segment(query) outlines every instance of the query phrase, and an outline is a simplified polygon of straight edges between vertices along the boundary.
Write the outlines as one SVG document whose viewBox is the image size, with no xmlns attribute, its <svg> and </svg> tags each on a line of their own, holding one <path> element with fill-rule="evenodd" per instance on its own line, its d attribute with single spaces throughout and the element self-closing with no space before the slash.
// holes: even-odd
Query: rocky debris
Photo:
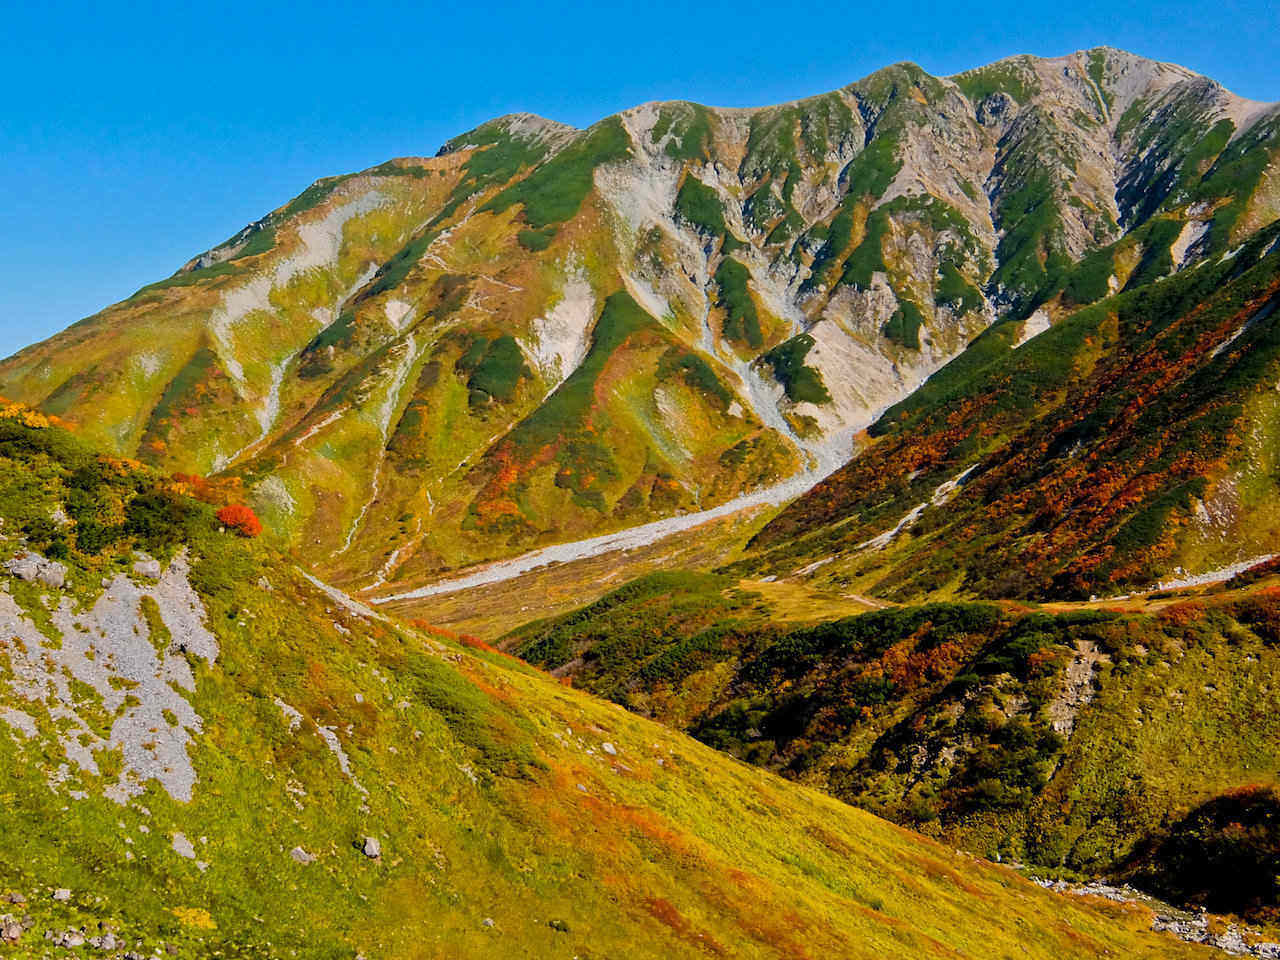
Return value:
<svg viewBox="0 0 1280 960">
<path fill-rule="evenodd" d="M 361 849 L 364 855 L 371 859 L 379 859 L 382 853 L 380 843 L 377 838 L 366 836 L 363 841 Z"/>
<path fill-rule="evenodd" d="M 317 858 L 300 846 L 295 846 L 290 852 L 290 856 L 295 862 L 305 865 L 315 862 Z"/>
<path fill-rule="evenodd" d="M 1153 908 L 1154 916 L 1151 927 L 1152 931 L 1169 933 L 1186 942 L 1207 945 L 1221 950 L 1231 955 L 1263 958 L 1267 960 L 1280 960 L 1280 943 L 1264 941 L 1251 928 L 1235 923 L 1224 924 L 1220 932 L 1211 929 L 1210 916 L 1204 912 L 1194 913 L 1172 912 L 1168 906 L 1127 885 L 1116 885 L 1097 880 L 1078 886 L 1065 881 L 1031 878 L 1040 886 L 1058 893 L 1099 897 L 1118 903 L 1141 903 Z"/>
<path fill-rule="evenodd" d="M 1078 642 L 1075 656 L 1065 671 L 1063 690 L 1059 696 L 1049 704 L 1047 711 L 1053 730 L 1066 738 L 1072 734 L 1078 712 L 1093 700 L 1095 693 L 1095 672 L 1105 663 L 1110 662 L 1110 658 L 1098 649 L 1093 641 L 1083 640 Z"/>
<path fill-rule="evenodd" d="M 86 938 L 80 930 L 71 929 L 60 932 L 50 930 L 46 931 L 45 939 L 50 941 L 56 946 L 67 948 L 77 948 L 83 946 L 86 942 Z"/>
<path fill-rule="evenodd" d="M 66 583 L 66 569 L 63 564 L 37 555 L 28 553 L 17 556 L 5 562 L 4 569 L 11 575 L 26 582 L 37 581 L 48 588 L 59 589 Z"/>
<path fill-rule="evenodd" d="M 1280 960 L 1280 943 L 1259 941 L 1255 937 L 1245 938 L 1249 929 L 1234 923 L 1228 924 L 1223 932 L 1216 933 L 1211 930 L 1208 915 L 1202 914 L 1191 918 L 1180 917 L 1173 915 L 1157 915 L 1152 925 L 1153 931 L 1170 933 L 1184 941 L 1212 946 L 1234 956 L 1245 956 L 1263 958 L 1267 960 Z"/>
<path fill-rule="evenodd" d="M 146 578 L 156 580 L 160 579 L 162 571 L 159 561 L 144 554 L 138 554 L 138 558 L 134 563 L 132 568 L 135 575 Z"/>
<path fill-rule="evenodd" d="M 213 662 L 218 654 L 217 640 L 204 624 L 205 611 L 189 580 L 189 562 L 180 552 L 154 584 L 143 586 L 122 574 L 116 575 L 89 609 L 80 609 L 66 596 L 51 611 L 52 626 L 62 635 L 55 646 L 13 597 L 0 592 L 0 630 L 9 640 L 8 653 L 14 676 L 9 688 L 17 697 L 45 704 L 61 731 L 58 741 L 70 766 L 98 776 L 97 751 L 120 749 L 124 762 L 117 781 L 106 786 L 106 795 L 120 804 L 144 792 L 148 780 L 157 780 L 176 801 L 190 801 L 196 775 L 185 747 L 203 729 L 202 721 L 183 692 L 196 689 L 190 656 Z M 87 718 L 84 701 L 73 692 L 72 683 L 90 688 L 100 699 L 98 706 L 114 719 L 105 739 Z M 151 600 L 169 634 L 167 647 L 154 636 L 143 604 Z M 21 575 L 34 563 L 37 573 L 53 563 L 29 553 L 15 565 Z M 17 712 L 7 712 L 0 717 L 30 733 Z"/>
<path fill-rule="evenodd" d="M 114 951 L 121 945 L 119 941 L 112 932 L 108 931 L 104 935 L 88 938 L 88 944 L 94 948 L 106 952 L 110 952 Z"/>
</svg>

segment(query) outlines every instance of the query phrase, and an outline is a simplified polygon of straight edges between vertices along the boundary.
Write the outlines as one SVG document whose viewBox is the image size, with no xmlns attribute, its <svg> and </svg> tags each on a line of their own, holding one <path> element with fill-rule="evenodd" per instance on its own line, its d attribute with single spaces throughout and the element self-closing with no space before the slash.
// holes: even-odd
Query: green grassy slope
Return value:
<svg viewBox="0 0 1280 960">
<path fill-rule="evenodd" d="M 960 855 L 838 802 L 723 756 L 492 653 L 466 649 L 363 612 L 312 584 L 268 550 L 221 530 L 205 505 L 189 500 L 138 465 L 85 454 L 66 434 L 11 406 L 0 420 L 3 557 L 30 559 L 35 548 L 62 557 L 67 580 L 60 589 L 6 575 L 0 648 L 0 887 L 25 894 L 27 903 L 6 908 L 36 922 L 6 955 L 45 957 L 44 931 L 107 930 L 149 952 L 165 943 L 179 956 L 305 957 L 624 956 L 1194 956 L 1206 954 L 1141 930 L 1150 919 L 1140 910 L 1093 907 L 1043 892 L 1007 870 Z M 129 728 L 164 686 L 197 714 Z M 145 648 L 166 662 L 162 684 L 127 680 L 130 658 Z M 45 697 L 29 696 L 29 682 L 58 683 L 36 661 L 61 662 L 77 679 Z M 190 737 L 163 768 L 136 765 L 136 751 Z M 159 582 L 133 570 L 134 548 L 147 549 L 167 567 Z M 168 778 L 189 762 L 195 778 L 189 799 L 171 792 Z M 175 608 L 170 592 L 189 582 L 197 592 Z M 129 784 L 131 796 L 112 800 L 113 784 Z M 181 689 L 182 663 L 194 689 Z"/>
<path fill-rule="evenodd" d="M 503 638 L 503 647 L 588 689 L 681 729 L 718 748 L 980 854 L 1096 876 L 1121 871 L 1150 848 L 1170 841 L 1191 811 L 1243 788 L 1274 787 L 1280 763 L 1280 632 L 1280 593 L 1273 589 L 1168 607 L 1155 615 L 1093 609 L 1058 613 L 1015 611 L 984 603 L 896 607 L 802 628 L 779 622 L 768 597 L 721 575 L 670 573 L 639 579 L 575 613 L 528 625 Z M 1180 882 L 1174 861 L 1157 857 L 1145 870 L 1148 885 L 1170 890 Z M 1225 909 L 1246 910 L 1252 900 L 1280 906 L 1269 881 L 1242 893 Z M 1273 841 L 1259 840 L 1258 850 L 1277 852 Z"/>
</svg>

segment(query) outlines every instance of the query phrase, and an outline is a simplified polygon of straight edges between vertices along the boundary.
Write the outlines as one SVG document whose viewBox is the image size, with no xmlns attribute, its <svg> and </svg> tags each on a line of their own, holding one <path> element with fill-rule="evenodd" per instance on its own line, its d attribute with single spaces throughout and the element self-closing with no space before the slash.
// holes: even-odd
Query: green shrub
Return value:
<svg viewBox="0 0 1280 960">
<path fill-rule="evenodd" d="M 830 402 L 831 397 L 818 371 L 805 365 L 803 360 L 816 342 L 810 334 L 799 334 L 765 353 L 760 359 L 771 367 L 775 377 L 783 386 L 787 397 L 796 403 L 805 402 L 818 404 Z"/>
</svg>

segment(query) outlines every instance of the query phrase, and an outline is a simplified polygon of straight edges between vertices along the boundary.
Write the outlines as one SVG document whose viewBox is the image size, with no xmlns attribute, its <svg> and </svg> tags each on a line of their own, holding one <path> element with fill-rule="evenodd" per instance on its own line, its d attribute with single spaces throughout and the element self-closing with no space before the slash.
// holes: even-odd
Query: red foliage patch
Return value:
<svg viewBox="0 0 1280 960">
<path fill-rule="evenodd" d="M 220 523 L 242 536 L 249 538 L 257 537 L 262 532 L 262 525 L 250 507 L 239 504 L 230 504 L 218 510 L 216 516 Z"/>
</svg>

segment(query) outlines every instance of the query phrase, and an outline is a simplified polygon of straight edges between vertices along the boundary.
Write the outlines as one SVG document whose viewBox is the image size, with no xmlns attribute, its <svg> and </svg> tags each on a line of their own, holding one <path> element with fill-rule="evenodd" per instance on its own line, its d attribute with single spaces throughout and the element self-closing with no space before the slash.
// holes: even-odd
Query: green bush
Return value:
<svg viewBox="0 0 1280 960">
<path fill-rule="evenodd" d="M 771 367 L 775 377 L 783 386 L 787 397 L 796 403 L 805 402 L 818 404 L 831 402 L 831 397 L 818 371 L 805 365 L 803 360 L 816 342 L 810 334 L 799 334 L 765 353 L 760 359 Z"/>
</svg>

